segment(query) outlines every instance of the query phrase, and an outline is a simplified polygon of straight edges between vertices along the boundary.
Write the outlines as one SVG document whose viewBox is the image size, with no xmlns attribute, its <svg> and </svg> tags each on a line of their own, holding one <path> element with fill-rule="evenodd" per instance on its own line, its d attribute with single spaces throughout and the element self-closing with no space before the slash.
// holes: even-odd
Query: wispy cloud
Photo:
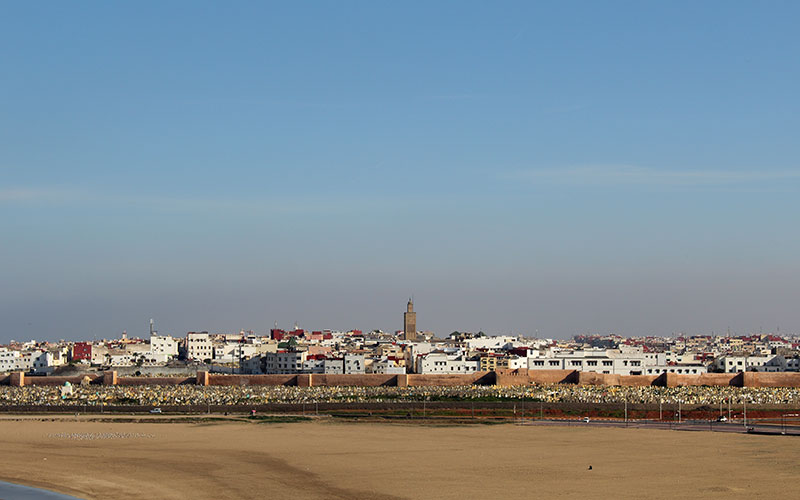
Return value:
<svg viewBox="0 0 800 500">
<path fill-rule="evenodd" d="M 363 211 L 365 207 L 400 207 L 405 201 L 389 197 L 375 198 L 352 197 L 348 198 L 316 196 L 303 197 L 294 195 L 290 197 L 270 196 L 266 199 L 199 194 L 195 196 L 140 195 L 96 189 L 35 187 L 17 187 L 13 188 L 0 188 L 0 205 L 24 206 L 79 207 L 125 208 L 168 213 L 190 213 L 205 214 L 212 213 L 278 215 L 282 214 L 311 215 L 326 215 L 358 211 Z"/>
<path fill-rule="evenodd" d="M 14 187 L 12 188 L 0 188 L 0 202 L 62 202 L 80 199 L 80 192 L 72 189 L 48 188 L 36 188 Z"/>
<path fill-rule="evenodd" d="M 687 186 L 728 186 L 792 180 L 800 180 L 800 170 L 760 170 L 684 169 L 655 168 L 621 165 L 592 165 L 560 168 L 528 169 L 514 171 L 504 176 L 511 179 L 564 184 L 621 185 Z"/>
</svg>

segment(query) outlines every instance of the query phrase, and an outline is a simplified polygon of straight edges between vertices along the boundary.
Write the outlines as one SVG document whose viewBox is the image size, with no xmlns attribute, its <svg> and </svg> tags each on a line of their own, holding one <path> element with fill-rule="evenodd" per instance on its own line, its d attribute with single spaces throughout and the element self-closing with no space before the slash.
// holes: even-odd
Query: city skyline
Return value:
<svg viewBox="0 0 800 500">
<path fill-rule="evenodd" d="M 568 5 L 449 3 L 289 5 L 176 1 L 168 4 L 4 5 L 0 23 L 4 68 L 0 122 L 0 344 L 12 339 L 100 336 L 137 328 L 144 318 L 157 317 L 163 331 L 227 331 L 298 322 L 317 328 L 398 328 L 398 306 L 411 290 L 421 305 L 419 329 L 432 331 L 477 330 L 564 338 L 589 331 L 645 334 L 800 331 L 800 268 L 796 254 L 800 145 L 797 141 L 800 42 L 794 25 L 800 6 L 786 2 L 762 6 L 725 2 L 674 2 L 664 5 L 580 2 Z"/>
</svg>

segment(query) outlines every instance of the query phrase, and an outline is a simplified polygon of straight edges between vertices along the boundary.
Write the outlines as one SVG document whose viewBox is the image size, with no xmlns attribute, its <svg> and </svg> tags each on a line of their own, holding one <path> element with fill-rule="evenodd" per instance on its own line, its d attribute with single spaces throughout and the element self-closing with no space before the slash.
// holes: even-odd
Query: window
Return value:
<svg viewBox="0 0 800 500">
<path fill-rule="evenodd" d="M 603 366 L 612 366 L 613 362 L 609 360 L 605 360 L 602 362 Z"/>
</svg>

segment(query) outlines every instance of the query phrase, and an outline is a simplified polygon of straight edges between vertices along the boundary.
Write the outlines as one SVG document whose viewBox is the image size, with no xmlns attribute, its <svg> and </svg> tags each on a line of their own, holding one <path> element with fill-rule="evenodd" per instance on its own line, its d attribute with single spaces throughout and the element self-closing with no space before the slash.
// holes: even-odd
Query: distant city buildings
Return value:
<svg viewBox="0 0 800 500">
<path fill-rule="evenodd" d="M 404 330 L 392 333 L 354 329 L 349 331 L 292 329 L 284 330 L 275 327 L 262 336 L 252 331 L 233 333 L 189 332 L 182 337 L 158 334 L 151 319 L 149 339 L 124 338 L 103 341 L 16 342 L 0 347 L 0 373 L 23 372 L 33 375 L 46 375 L 65 371 L 100 370 L 112 367 L 134 373 L 156 373 L 160 370 L 197 370 L 200 366 L 212 372 L 258 374 L 356 374 L 367 373 L 390 374 L 458 374 L 510 370 L 567 370 L 622 375 L 701 374 L 711 372 L 771 372 L 800 371 L 800 338 L 765 334 L 738 336 L 621 337 L 616 335 L 578 335 L 569 340 L 537 339 L 505 335 L 493 336 L 482 333 L 454 332 L 439 340 L 430 332 L 418 332 L 413 300 L 409 299 L 404 316 Z"/>
</svg>

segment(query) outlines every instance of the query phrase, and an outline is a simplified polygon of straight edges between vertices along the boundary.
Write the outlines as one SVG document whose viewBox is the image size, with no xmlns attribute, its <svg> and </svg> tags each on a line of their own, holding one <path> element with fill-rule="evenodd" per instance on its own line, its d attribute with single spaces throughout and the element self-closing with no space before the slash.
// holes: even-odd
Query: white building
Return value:
<svg viewBox="0 0 800 500">
<path fill-rule="evenodd" d="M 149 358 L 155 363 L 165 363 L 178 356 L 178 340 L 170 336 L 154 335 L 150 337 L 150 345 Z"/>
<path fill-rule="evenodd" d="M 277 346 L 273 344 L 258 344 L 239 342 L 226 342 L 222 343 L 214 344 L 213 351 L 213 358 L 215 362 L 224 363 L 236 363 L 269 351 L 269 347 Z"/>
<path fill-rule="evenodd" d="M 592 349 L 568 351 L 551 349 L 546 351 L 544 356 L 538 358 L 528 357 L 528 369 L 534 370 L 539 369 L 573 370 L 609 374 L 632 375 L 643 375 L 647 365 L 653 360 L 647 358 L 641 350 L 627 349 L 625 353 L 617 349 Z"/>
<path fill-rule="evenodd" d="M 800 371 L 800 358 L 795 357 L 791 358 L 786 358 L 781 355 L 773 355 L 766 363 L 754 367 L 752 370 L 762 372 L 795 372 Z"/>
<path fill-rule="evenodd" d="M 497 350 L 510 349 L 517 346 L 519 344 L 517 337 L 507 336 L 498 336 L 490 337 L 479 337 L 468 339 L 466 340 L 466 344 L 469 350 L 481 349 L 485 349 L 497 351 Z"/>
<path fill-rule="evenodd" d="M 326 359 L 324 363 L 324 373 L 329 374 L 361 374 L 365 373 L 365 361 L 363 355 L 345 354 L 342 358 Z"/>
<path fill-rule="evenodd" d="M 214 354 L 212 342 L 207 332 L 195 333 L 197 332 L 189 332 L 186 337 L 186 346 L 187 358 L 193 360 L 204 361 L 208 359 L 212 359 Z"/>
<path fill-rule="evenodd" d="M 15 350 L 9 350 L 3 347 L 0 347 L 0 373 L 7 373 L 22 370 L 22 357 L 20 352 Z"/>
<path fill-rule="evenodd" d="M 279 351 L 274 353 L 268 353 L 263 356 L 265 360 L 264 365 L 266 369 L 264 371 L 268 374 L 294 374 L 303 373 L 304 365 L 307 358 L 307 351 Z"/>
<path fill-rule="evenodd" d="M 30 362 L 29 369 L 33 372 L 39 374 L 48 374 L 53 372 L 56 364 L 54 363 L 55 358 L 54 354 L 48 351 L 34 351 L 29 353 L 23 353 L 23 358 L 27 354 L 29 355 Z"/>
<path fill-rule="evenodd" d="M 126 351 L 119 352 L 109 352 L 108 362 L 109 366 L 118 367 L 134 366 L 141 356 L 137 353 Z"/>
<path fill-rule="evenodd" d="M 771 355 L 767 356 L 746 356 L 725 354 L 727 355 L 717 357 L 714 361 L 714 365 L 717 370 L 729 373 L 735 373 L 749 371 L 767 371 L 762 368 L 776 356 Z"/>
<path fill-rule="evenodd" d="M 458 374 L 473 373 L 479 371 L 480 367 L 480 361 L 465 359 L 464 355 L 458 354 L 453 355 L 441 352 L 435 352 L 419 357 L 417 364 L 417 372 L 424 374 Z"/>
<path fill-rule="evenodd" d="M 647 367 L 645 375 L 659 375 L 663 373 L 672 373 L 685 375 L 686 374 L 694 375 L 699 374 L 704 374 L 708 372 L 707 366 L 700 364 L 676 364 L 674 365 L 652 365 Z"/>
<path fill-rule="evenodd" d="M 406 368 L 397 364 L 394 360 L 386 358 L 381 358 L 373 361 L 371 365 L 371 372 L 378 374 L 406 374 Z"/>
</svg>

